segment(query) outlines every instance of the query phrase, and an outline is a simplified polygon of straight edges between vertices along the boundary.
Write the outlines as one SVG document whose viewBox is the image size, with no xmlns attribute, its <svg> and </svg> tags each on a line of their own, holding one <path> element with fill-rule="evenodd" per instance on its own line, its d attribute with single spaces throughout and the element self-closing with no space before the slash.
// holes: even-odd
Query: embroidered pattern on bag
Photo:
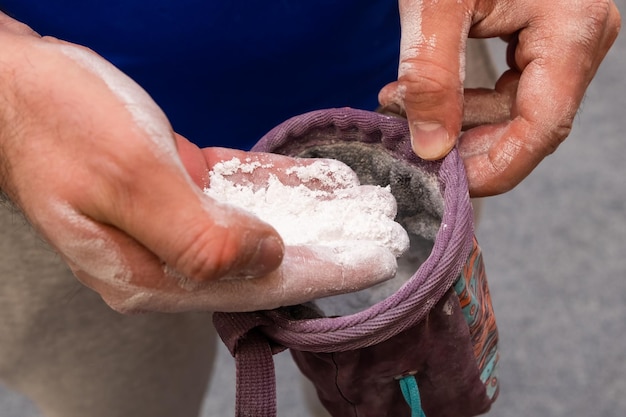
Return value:
<svg viewBox="0 0 626 417">
<path fill-rule="evenodd" d="M 497 366 L 499 358 L 498 349 L 498 333 L 484 266 L 481 250 L 475 238 L 473 248 L 459 278 L 454 285 L 455 292 L 457 293 L 462 310 L 468 325 L 477 365 L 481 373 L 481 380 L 484 384 L 489 398 L 494 399 L 498 392 L 499 385 L 498 383 Z"/>
</svg>

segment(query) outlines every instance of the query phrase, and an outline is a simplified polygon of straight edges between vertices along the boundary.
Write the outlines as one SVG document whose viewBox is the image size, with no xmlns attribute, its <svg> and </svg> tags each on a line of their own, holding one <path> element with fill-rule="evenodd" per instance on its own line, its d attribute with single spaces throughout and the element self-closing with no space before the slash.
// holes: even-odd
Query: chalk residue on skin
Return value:
<svg viewBox="0 0 626 417">
<path fill-rule="evenodd" d="M 132 273 L 129 267 L 125 264 L 123 256 L 119 246 L 105 235 L 92 221 L 81 215 L 67 204 L 59 203 L 51 203 L 48 208 L 52 215 L 50 219 L 55 222 L 55 226 L 47 225 L 47 229 L 55 231 L 51 239 L 55 246 L 59 248 L 74 272 L 83 272 L 92 277 L 117 285 L 124 285 L 129 283 L 132 277 Z M 57 219 L 62 219 L 61 223 Z"/>
<path fill-rule="evenodd" d="M 358 186 L 358 180 L 353 173 L 342 164 L 328 161 L 316 161 L 309 165 L 288 169 L 285 174 L 296 175 L 302 184 L 294 186 L 284 185 L 275 174 L 271 174 L 265 186 L 260 188 L 251 183 L 240 181 L 236 183 L 229 179 L 231 175 L 252 170 L 259 167 L 258 163 L 242 163 L 238 158 L 216 165 L 210 173 L 210 186 L 204 190 L 206 194 L 220 201 L 240 207 L 251 212 L 274 227 L 282 237 L 286 245 L 311 245 L 336 247 L 345 246 L 350 241 L 371 242 L 386 248 L 397 257 L 407 250 L 409 241 L 406 231 L 397 223 L 393 221 L 396 211 L 395 201 L 388 188 L 372 186 Z"/>
<path fill-rule="evenodd" d="M 146 133 L 160 151 L 170 156 L 178 155 L 173 139 L 170 126 L 165 115 L 146 92 L 131 79 L 105 60 L 96 55 L 78 47 L 70 45 L 61 45 L 53 44 L 60 49 L 62 53 L 84 68 L 101 78 L 112 93 L 116 95 L 131 115 L 136 125 Z M 169 159 L 176 163 L 180 161 L 178 157 Z"/>
<path fill-rule="evenodd" d="M 472 16 L 470 12 L 466 12 L 465 18 L 461 32 L 460 46 L 459 57 L 459 78 L 461 86 L 464 84 L 466 76 L 466 63 L 467 43 L 467 39 L 471 28 L 472 20 Z"/>
<path fill-rule="evenodd" d="M 410 6 L 404 6 L 401 15 L 402 34 L 400 44 L 400 62 L 398 76 L 401 77 L 408 72 L 420 70 L 411 61 L 418 56 L 418 54 L 426 49 L 434 50 L 436 47 L 436 36 L 433 34 L 427 38 L 423 32 L 423 25 L 422 18 L 423 4 L 421 0 L 414 0 Z"/>
<path fill-rule="evenodd" d="M 299 180 L 304 184 L 312 182 L 316 182 L 328 189 L 346 188 L 358 186 L 360 183 L 355 173 L 351 170 L 347 169 L 343 163 L 333 160 L 326 160 L 322 162 L 317 162 L 313 165 L 309 166 L 295 166 L 286 170 L 286 174 L 291 175 L 296 175 Z"/>
</svg>

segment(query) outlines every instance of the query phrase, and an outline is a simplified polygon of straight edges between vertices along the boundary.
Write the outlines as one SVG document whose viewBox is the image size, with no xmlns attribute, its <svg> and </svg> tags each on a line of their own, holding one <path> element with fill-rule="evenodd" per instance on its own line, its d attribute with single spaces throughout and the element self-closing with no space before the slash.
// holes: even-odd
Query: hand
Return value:
<svg viewBox="0 0 626 417">
<path fill-rule="evenodd" d="M 465 161 L 471 194 L 476 197 L 507 192 L 525 178 L 544 157 L 553 152 L 568 135 L 586 89 L 618 33 L 620 26 L 619 12 L 611 0 L 583 0 L 575 2 L 568 0 L 474 0 L 427 2 L 415 0 L 400 0 L 402 32 L 399 79 L 382 89 L 378 98 L 383 106 L 395 105 L 406 111 L 412 136 L 412 144 L 416 154 L 426 159 L 440 159 L 455 145 L 461 128 L 464 109 L 462 84 L 464 76 L 464 52 L 467 37 L 487 38 L 500 36 L 509 42 L 508 61 L 511 70 L 502 76 L 495 91 L 488 96 L 476 91 L 466 91 L 466 106 L 480 106 L 468 111 L 473 114 L 496 110 L 486 121 L 501 123 L 476 127 L 464 133 L 459 139 L 459 149 Z"/>
<path fill-rule="evenodd" d="M 194 309 L 207 303 L 218 306 L 220 311 L 229 311 L 241 300 L 245 300 L 245 310 L 255 310 L 296 304 L 327 296 L 365 288 L 394 277 L 397 267 L 394 248 L 380 246 L 380 242 L 368 242 L 366 237 L 359 236 L 344 242 L 337 240 L 330 246 L 313 243 L 286 245 L 283 261 L 279 268 L 263 277 L 252 280 L 228 279 L 206 283 L 183 279 L 183 283 L 194 289 L 193 293 L 178 290 L 183 297 L 180 302 L 187 309 Z M 337 160 L 299 159 L 274 154 L 247 152 L 222 148 L 207 148 L 200 150 L 179 136 L 179 147 L 185 163 L 193 177 L 199 179 L 198 184 L 204 186 L 213 184 L 207 179 L 207 173 L 218 163 L 236 158 L 249 164 L 259 163 L 259 167 L 250 172 L 242 170 L 227 176 L 228 180 L 236 184 L 252 184 L 254 190 L 266 188 L 271 175 L 289 187 L 305 187 L 314 191 L 323 191 L 321 199 L 336 198 L 339 193 L 343 199 L 354 199 L 359 202 L 370 202 L 393 197 L 379 188 L 370 186 L 358 186 L 358 178 L 350 168 Z M 329 166 L 328 174 L 313 178 L 302 178 L 290 168 L 307 166 L 314 163 Z M 397 242 L 406 234 L 399 224 L 395 224 Z M 307 219 L 301 218 L 301 233 L 305 233 Z M 384 212 L 391 222 L 396 212 Z M 360 239 L 358 245 L 352 239 Z M 374 212 L 377 207 L 370 207 Z"/>
<path fill-rule="evenodd" d="M 0 45 L 4 56 L 0 72 L 1 99 L 0 116 L 0 187 L 21 209 L 32 224 L 57 251 L 81 281 L 98 292 L 109 305 L 120 311 L 251 310 L 301 302 L 326 295 L 365 287 L 392 276 L 394 271 L 382 271 L 376 260 L 388 267 L 389 255 L 374 252 L 360 265 L 338 265 L 332 256 L 314 256 L 304 250 L 286 250 L 275 230 L 252 215 L 208 198 L 201 190 L 211 158 L 222 151 L 202 151 L 175 133 L 161 110 L 139 86 L 90 50 L 50 38 L 42 38 L 26 27 L 4 16 L 0 16 Z M 283 263 L 283 257 L 291 259 L 300 255 L 300 262 Z"/>
</svg>

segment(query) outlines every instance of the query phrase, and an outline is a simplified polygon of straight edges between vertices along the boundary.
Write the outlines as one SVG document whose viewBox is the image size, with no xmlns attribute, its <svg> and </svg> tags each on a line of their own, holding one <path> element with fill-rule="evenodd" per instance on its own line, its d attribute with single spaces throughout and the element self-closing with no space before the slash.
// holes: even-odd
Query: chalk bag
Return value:
<svg viewBox="0 0 626 417">
<path fill-rule="evenodd" d="M 214 313 L 214 323 L 222 339 L 236 360 L 237 385 L 236 416 L 275 417 L 277 412 L 273 354 L 289 349 L 300 371 L 313 382 L 323 405 L 333 417 L 470 417 L 487 412 L 498 393 L 497 366 L 497 330 L 480 249 L 474 235 L 474 219 L 463 162 L 455 149 L 440 161 L 426 161 L 415 156 L 411 149 L 408 127 L 405 119 L 373 112 L 344 108 L 315 111 L 297 116 L 277 126 L 261 139 L 252 150 L 300 157 L 333 158 L 346 163 L 357 173 L 362 184 L 389 186 L 398 204 L 397 220 L 408 231 L 411 241 L 409 252 L 398 260 L 399 273 L 409 271 L 406 275 L 355 294 L 336 296 L 301 305 L 248 313 Z M 340 310 L 356 300 L 367 299 L 371 293 L 383 298 L 360 310 L 345 314 Z"/>
</svg>

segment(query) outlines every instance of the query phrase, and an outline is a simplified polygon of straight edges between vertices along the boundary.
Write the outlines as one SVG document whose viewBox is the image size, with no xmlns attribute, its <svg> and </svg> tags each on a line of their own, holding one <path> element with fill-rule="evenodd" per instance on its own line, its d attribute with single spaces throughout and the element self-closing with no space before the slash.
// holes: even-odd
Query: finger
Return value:
<svg viewBox="0 0 626 417">
<path fill-rule="evenodd" d="M 461 127 L 463 95 L 464 64 L 466 40 L 472 18 L 463 2 L 444 0 L 426 4 L 419 0 L 401 0 L 400 7 L 402 33 L 398 81 L 386 86 L 379 94 L 379 100 L 384 107 L 394 103 L 405 110 L 409 124 L 413 149 L 423 159 L 437 159 L 446 155 L 454 145 Z"/>
<path fill-rule="evenodd" d="M 544 157 L 552 153 L 570 132 L 573 119 L 583 94 L 576 85 L 568 85 L 561 77 L 563 68 L 551 70 L 550 66 L 561 67 L 557 62 L 543 67 L 538 60 L 526 67 L 520 79 L 517 98 L 511 110 L 512 121 L 498 125 L 484 126 L 469 130 L 460 138 L 459 149 L 465 161 L 471 195 L 475 197 L 498 194 L 512 189 L 534 169 Z M 547 74 L 557 74 L 556 78 Z"/>
<path fill-rule="evenodd" d="M 133 313 L 145 311 L 162 311 L 167 312 L 195 310 L 213 310 L 217 306 L 227 306 L 232 302 L 234 306 L 241 306 L 242 299 L 237 291 L 236 285 L 212 285 L 215 281 L 201 281 L 183 274 L 168 264 L 133 238 L 111 226 L 100 224 L 65 207 L 52 207 L 65 212 L 63 227 L 55 234 L 51 241 L 56 247 L 61 242 L 63 258 L 82 283 L 96 291 L 111 308 L 123 313 Z M 264 278 L 265 286 L 272 286 L 277 280 Z M 260 295 L 249 291 L 243 295 L 254 298 Z M 256 280 L 238 277 L 243 282 L 252 282 Z"/>
<path fill-rule="evenodd" d="M 167 272 L 177 271 L 175 267 L 171 266 L 164 257 L 157 256 L 154 251 L 115 227 L 98 222 L 76 211 L 67 203 L 50 202 L 46 216 L 38 218 L 38 226 L 45 230 L 48 241 L 55 247 L 75 273 L 84 283 L 97 291 L 103 288 L 115 294 L 126 291 L 129 297 L 137 288 L 142 292 L 159 290 L 167 293 L 180 284 L 176 277 L 183 276 L 191 282 L 202 282 L 207 276 L 195 276 L 178 272 L 171 274 Z M 282 244 L 279 240 L 280 248 L 278 260 L 274 260 L 273 265 L 268 266 L 262 258 L 256 261 L 261 265 L 253 265 L 250 273 L 243 264 L 242 268 L 225 271 L 234 276 L 246 276 L 264 275 L 275 269 L 282 259 Z M 101 293 L 108 303 L 107 294 Z M 214 279 L 220 278 L 212 271 Z M 221 242 L 217 241 L 218 249 Z"/>
<path fill-rule="evenodd" d="M 500 194 L 513 188 L 534 169 L 538 163 L 539 152 L 532 152 L 530 147 L 527 147 L 527 140 L 538 141 L 537 133 L 531 140 L 531 130 L 529 125 L 525 122 L 517 120 L 510 123 L 482 126 L 469 130 L 462 135 L 459 142 L 459 151 L 464 161 L 471 197 L 481 197 Z"/>
<path fill-rule="evenodd" d="M 247 212 L 211 199 L 180 173 L 162 170 L 161 174 L 129 187 L 117 201 L 132 209 L 111 217 L 112 223 L 134 237 L 168 264 L 190 278 L 200 280 L 212 280 L 228 274 L 238 274 L 252 277 L 264 275 L 278 266 L 281 260 L 283 247 L 281 239 L 273 228 Z M 133 200 L 124 202 L 125 197 Z"/>
<path fill-rule="evenodd" d="M 566 14 L 565 19 L 587 23 L 582 34 L 579 25 L 575 30 L 570 26 L 542 20 L 531 20 L 527 27 L 520 31 L 515 56 L 516 67 L 522 71 L 518 86 L 516 99 L 511 109 L 512 121 L 508 124 L 480 127 L 466 132 L 460 140 L 460 150 L 465 159 L 471 193 L 474 197 L 497 194 L 510 190 L 531 172 L 543 158 L 553 152 L 570 133 L 574 117 L 588 85 L 617 34 L 614 18 L 609 15 L 597 16 L 580 15 L 581 11 L 576 8 L 573 15 Z M 598 26 L 597 21 L 609 22 Z M 611 7 L 604 11 L 611 14 Z"/>
<path fill-rule="evenodd" d="M 279 269 L 265 276 L 254 279 L 225 279 L 202 283 L 188 279 L 172 269 L 158 267 L 156 262 L 149 263 L 147 270 L 137 269 L 129 283 L 125 287 L 108 281 L 90 279 L 88 275 L 83 274 L 83 281 L 94 286 L 112 308 L 124 313 L 151 311 L 179 312 L 186 311 L 252 311 L 276 308 L 282 306 L 295 305 L 323 297 L 360 290 L 392 278 L 397 270 L 396 259 L 390 252 L 379 246 L 355 242 L 346 247 L 287 247 L 285 260 Z M 143 284 L 152 282 L 155 274 L 162 286 L 145 288 Z M 133 256 L 144 256 L 139 252 Z"/>
<path fill-rule="evenodd" d="M 277 267 L 281 259 L 282 243 L 275 230 L 250 214 L 208 198 L 196 187 L 190 187 L 189 182 L 174 169 L 169 172 L 161 167 L 159 172 L 150 177 L 150 181 L 157 180 L 161 183 L 150 186 L 133 187 L 122 195 L 132 196 L 137 213 L 126 213 L 114 222 L 158 254 L 162 253 L 173 254 L 172 256 L 161 256 L 163 260 L 186 276 L 198 280 L 211 280 L 227 274 L 232 275 L 261 276 Z M 304 183 L 313 188 L 327 187 L 346 188 L 359 184 L 356 174 L 344 164 L 334 160 L 297 159 L 279 155 L 259 153 L 250 153 L 219 148 L 206 149 L 201 152 L 205 162 L 204 166 L 198 154 L 198 148 L 178 137 L 178 150 L 182 153 L 187 170 L 194 173 L 196 185 L 201 182 L 197 177 L 219 162 L 237 157 L 259 169 L 245 170 L 245 175 L 254 175 L 254 181 L 265 182 L 269 173 L 275 173 L 295 186 Z M 173 239 L 163 242 L 163 247 L 151 245 L 155 241 L 159 244 L 158 228 L 149 228 L 155 231 L 147 234 L 140 222 L 157 222 L 169 209 L 176 219 L 167 221 L 168 230 L 180 224 L 181 232 Z M 299 168 L 318 165 L 314 177 Z M 161 193 L 145 192 L 158 187 L 162 189 Z M 159 207 L 151 212 L 142 209 L 146 207 Z M 186 248 L 184 252 L 174 252 L 180 247 Z M 182 195 L 185 189 L 192 192 Z M 194 210 L 194 205 L 199 208 L 199 212 Z"/>
<path fill-rule="evenodd" d="M 312 190 L 325 190 L 330 191 L 338 189 L 356 187 L 359 183 L 358 176 L 351 168 L 341 161 L 332 159 L 296 158 L 278 154 L 255 152 L 246 152 L 238 150 L 223 148 L 205 148 L 203 151 L 209 168 L 214 169 L 218 163 L 227 163 L 232 166 L 220 167 L 221 175 L 227 176 L 229 180 L 235 183 L 244 181 L 262 186 L 266 186 L 270 176 L 277 178 L 282 184 L 295 187 L 303 185 Z M 236 164 L 229 164 L 232 160 Z"/>
<path fill-rule="evenodd" d="M 544 157 L 552 153 L 569 134 L 586 85 L 586 80 L 579 79 L 580 75 L 570 72 L 570 78 L 561 76 L 569 71 L 566 64 L 553 60 L 546 62 L 535 61 L 526 66 L 520 80 L 517 98 L 511 110 L 512 122 L 490 126 L 482 126 L 468 131 L 460 138 L 459 149 L 465 161 L 471 195 L 475 197 L 499 194 L 512 189 L 536 167 Z"/>
<path fill-rule="evenodd" d="M 283 244 L 275 230 L 252 215 L 214 201 L 202 193 L 187 173 L 179 156 L 175 136 L 165 115 L 143 89 L 109 63 L 88 50 L 57 42 L 51 44 L 85 70 L 98 76 L 103 82 L 92 86 L 95 96 L 108 98 L 109 111 L 116 114 L 119 125 L 109 127 L 103 140 L 126 138 L 125 142 L 115 141 L 115 147 L 102 150 L 101 161 L 112 161 L 95 167 L 99 175 L 95 184 L 85 184 L 85 191 L 78 199 L 77 207 L 88 217 L 101 223 L 111 225 L 131 236 L 167 263 L 191 278 L 201 280 L 212 280 L 224 275 L 236 273 L 253 276 L 264 275 L 278 266 L 282 258 Z"/>
<path fill-rule="evenodd" d="M 208 185 L 208 175 L 209 168 L 203 151 L 197 146 L 179 134 L 175 134 L 176 146 L 178 150 L 178 154 L 187 172 L 195 184 L 202 189 Z"/>
<path fill-rule="evenodd" d="M 281 270 L 281 279 L 282 283 L 281 294 L 278 299 L 287 300 L 290 305 L 297 304 L 333 295 L 361 290 L 390 279 L 394 277 L 397 270 L 397 262 L 395 257 L 390 251 L 383 247 L 373 243 L 354 241 L 341 246 L 329 247 L 317 246 L 288 248 Z M 308 261 L 302 263 L 303 258 Z M 283 301 L 281 305 L 288 305 Z"/>
<path fill-rule="evenodd" d="M 486 89 L 466 89 L 464 96 L 463 125 L 463 130 L 467 130 L 474 127 L 487 124 L 495 124 L 510 121 L 511 117 L 511 110 L 514 104 L 519 80 L 519 73 L 512 71 L 507 71 L 497 82 L 494 90 Z"/>
</svg>

